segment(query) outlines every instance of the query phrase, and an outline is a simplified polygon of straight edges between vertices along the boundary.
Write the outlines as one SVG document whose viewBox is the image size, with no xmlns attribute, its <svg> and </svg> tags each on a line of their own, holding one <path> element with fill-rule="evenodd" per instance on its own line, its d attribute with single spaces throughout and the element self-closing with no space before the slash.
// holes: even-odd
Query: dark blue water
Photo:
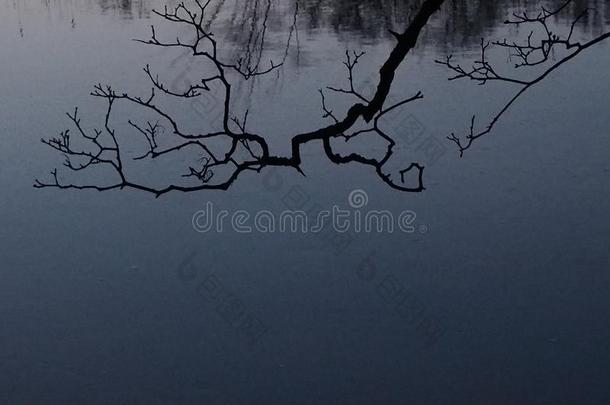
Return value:
<svg viewBox="0 0 610 405">
<path fill-rule="evenodd" d="M 87 126 L 100 125 L 105 106 L 87 95 L 95 83 L 107 83 L 143 95 L 150 86 L 140 68 L 148 63 L 178 85 L 197 71 L 198 66 L 174 53 L 130 41 L 148 36 L 151 22 L 171 38 L 181 31 L 152 17 L 151 10 L 164 4 L 157 1 L 12 1 L 0 2 L 0 296 L 0 402 L 10 404 L 594 404 L 610 404 L 607 377 L 610 371 L 610 271 L 608 203 L 610 196 L 609 48 L 603 44 L 584 53 L 527 94 L 501 121 L 495 131 L 462 158 L 444 137 L 453 131 L 466 132 L 472 114 L 490 118 L 511 93 L 509 87 L 445 81 L 449 73 L 432 61 L 447 54 L 473 59 L 481 36 L 496 38 L 519 34 L 500 25 L 514 6 L 535 7 L 538 2 L 449 2 L 423 35 L 420 45 L 401 68 L 391 95 L 398 98 L 422 90 L 426 97 L 386 123 L 398 139 L 396 163 L 427 158 L 426 193 L 406 194 L 390 190 L 368 169 L 357 165 L 337 166 L 328 162 L 318 144 L 303 149 L 305 178 L 291 169 L 275 168 L 244 176 L 228 191 L 170 195 L 157 199 L 137 191 L 86 192 L 32 189 L 32 183 L 63 163 L 62 157 L 38 141 L 42 137 L 55 136 L 70 125 L 64 114 L 78 105 Z M 394 44 L 385 29 L 404 27 L 411 5 L 398 2 L 300 2 L 296 36 L 289 36 L 295 10 L 293 2 L 271 2 L 263 59 L 288 57 L 279 73 L 237 87 L 236 108 L 250 108 L 250 125 L 268 138 L 275 153 L 288 153 L 290 135 L 324 126 L 318 88 L 346 83 L 341 61 L 346 48 L 367 50 L 358 79 L 364 90 Z M 366 209 L 416 213 L 415 231 L 316 235 L 302 232 L 197 232 L 192 226 L 193 215 L 212 203 L 216 210 L 280 213 L 291 208 L 315 209 L 348 208 L 348 195 L 357 188 L 368 194 Z M 211 23 L 217 30 L 224 56 L 238 57 L 249 39 L 243 24 L 265 10 L 266 2 L 223 2 Z M 193 105 L 174 105 L 172 110 L 189 129 L 207 125 L 212 112 Z M 576 34 L 588 38 L 607 29 L 609 7 L 598 1 L 596 14 L 580 26 Z M 122 132 L 138 111 L 118 108 L 113 123 Z M 414 137 L 444 145 L 440 156 L 425 156 Z M 330 95 L 334 110 L 341 111 L 352 101 Z M 146 167 L 133 172 L 147 180 L 159 167 Z M 186 158 L 177 156 L 162 168 L 183 166 Z M 565 29 L 571 18 L 569 13 L 555 22 Z M 363 145 L 371 153 L 380 145 Z"/>
</svg>

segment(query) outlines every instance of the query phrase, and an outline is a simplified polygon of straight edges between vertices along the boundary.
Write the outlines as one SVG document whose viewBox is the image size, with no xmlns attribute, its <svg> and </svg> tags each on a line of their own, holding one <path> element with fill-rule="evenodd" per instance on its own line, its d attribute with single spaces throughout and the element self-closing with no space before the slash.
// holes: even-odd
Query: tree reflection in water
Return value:
<svg viewBox="0 0 610 405">
<path fill-rule="evenodd" d="M 154 86 L 150 95 L 137 96 L 115 90 L 110 86 L 96 85 L 92 95 L 106 102 L 105 121 L 99 129 L 87 130 L 82 126 L 78 110 L 68 116 L 74 125 L 74 132 L 89 148 L 75 147 L 69 129 L 59 136 L 41 141 L 65 156 L 64 166 L 76 173 L 102 166 L 114 172 L 114 180 L 104 185 L 64 182 L 53 169 L 51 181 L 36 180 L 35 187 L 44 188 L 109 190 L 129 188 L 148 192 L 158 196 L 174 191 L 227 190 L 245 172 L 259 172 L 268 167 L 288 167 L 303 174 L 301 148 L 310 143 L 318 144 L 329 161 L 338 165 L 357 164 L 369 167 L 379 179 L 393 189 L 408 192 L 420 192 L 424 190 L 423 178 L 424 166 L 417 162 L 405 163 L 400 171 L 388 168 L 396 144 L 391 134 L 382 129 L 380 122 L 389 113 L 423 98 L 422 91 L 396 102 L 389 102 L 388 98 L 397 70 L 417 44 L 421 34 L 432 20 L 432 16 L 444 5 L 458 3 L 445 0 L 425 0 L 417 7 L 403 30 L 389 30 L 395 45 L 380 69 L 376 88 L 369 94 L 358 91 L 354 85 L 354 73 L 363 53 L 346 51 L 345 64 L 349 84 L 345 87 L 327 87 L 326 90 L 350 97 L 354 102 L 343 115 L 333 112 L 326 102 L 325 91 L 320 90 L 323 115 L 331 124 L 312 131 L 292 135 L 290 139 L 291 153 L 284 155 L 272 154 L 268 136 L 250 130 L 249 111 L 233 111 L 234 82 L 247 81 L 277 70 L 282 63 L 263 64 L 263 54 L 269 29 L 273 20 L 272 1 L 250 3 L 253 7 L 231 14 L 231 22 L 239 21 L 244 30 L 237 33 L 244 53 L 236 59 L 226 58 L 220 50 L 218 39 L 208 28 L 216 15 L 210 3 L 195 0 L 197 7 L 181 5 L 157 13 L 164 20 L 191 28 L 190 37 L 179 37 L 169 42 L 158 36 L 153 25 L 151 39 L 140 42 L 158 47 L 187 51 L 202 64 L 210 67 L 200 78 L 180 90 L 169 88 L 147 65 L 144 70 Z M 588 26 L 589 9 L 584 8 L 573 18 L 570 31 L 565 34 L 554 34 L 552 24 L 556 17 L 572 13 L 574 2 L 569 0 L 551 11 L 543 7 L 537 12 L 521 11 L 505 24 L 524 28 L 532 33 L 524 39 L 511 38 L 489 43 L 481 40 L 481 56 L 469 67 L 463 67 L 449 56 L 439 61 L 455 73 L 454 79 L 466 78 L 481 84 L 493 81 L 520 88 L 486 127 L 478 128 L 473 116 L 469 133 L 462 137 L 452 134 L 448 138 L 456 144 L 461 155 L 478 139 L 490 133 L 502 116 L 525 92 L 581 53 L 610 37 L 610 33 L 603 33 L 586 41 L 576 39 L 575 29 L 581 22 Z M 222 89 L 221 129 L 208 132 L 187 132 L 182 124 L 159 104 L 159 94 L 180 99 L 195 99 L 211 91 L 214 87 Z M 152 185 L 153 179 L 131 179 L 127 161 L 153 160 L 182 153 L 188 150 L 198 152 L 200 157 L 185 167 L 183 174 L 167 185 Z M 131 104 L 156 116 L 156 120 L 127 121 L 146 147 L 134 156 L 126 156 L 123 136 L 112 125 L 111 117 L 117 104 Z M 532 78 L 522 78 L 499 72 L 486 56 L 489 45 L 508 50 L 518 61 L 515 68 L 527 71 Z M 338 143 L 352 145 L 363 139 L 385 142 L 384 153 L 338 151 Z M 294 6 L 293 27 L 298 24 L 298 8 Z M 530 72 L 530 67 L 543 67 L 542 73 Z M 169 138 L 162 130 L 163 124 L 171 129 Z M 451 15 L 456 9 L 450 7 L 444 15 Z M 555 59 L 555 50 L 564 54 Z"/>
<path fill-rule="evenodd" d="M 261 33 L 263 20 L 267 20 L 265 29 L 275 32 L 285 32 L 291 26 L 295 8 L 299 10 L 299 29 L 310 32 L 321 29 L 333 31 L 339 38 L 352 39 L 357 36 L 364 42 L 375 42 L 389 36 L 388 30 L 396 30 L 404 27 L 422 2 L 411 0 L 250 0 L 212 0 L 207 18 L 210 22 L 222 14 L 227 14 L 223 39 L 245 46 Z M 435 18 L 434 27 L 423 34 L 430 36 L 437 46 L 447 48 L 476 45 L 479 40 L 505 20 L 508 10 L 536 10 L 542 5 L 552 8 L 558 7 L 563 1 L 510 0 L 490 1 L 451 0 Z M 124 18 L 150 18 L 153 7 L 176 6 L 180 2 L 176 0 L 92 0 L 103 13 L 114 13 Z M 585 18 L 578 27 L 598 34 L 610 20 L 610 6 L 605 0 L 574 0 L 559 18 L 565 23 L 572 21 L 586 7 L 596 10 Z M 41 0 L 43 5 L 49 9 L 72 6 L 74 0 Z M 251 35 L 253 26 L 257 34 Z M 185 4 L 194 2 L 190 0 Z"/>
</svg>

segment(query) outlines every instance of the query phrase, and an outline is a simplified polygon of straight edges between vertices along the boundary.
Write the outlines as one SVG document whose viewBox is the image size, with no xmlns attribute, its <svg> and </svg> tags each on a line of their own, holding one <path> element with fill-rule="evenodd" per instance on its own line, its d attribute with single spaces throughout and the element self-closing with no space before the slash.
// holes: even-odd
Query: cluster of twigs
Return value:
<svg viewBox="0 0 610 405">
<path fill-rule="evenodd" d="M 491 81 L 504 82 L 518 87 L 518 91 L 514 95 L 493 118 L 486 127 L 480 130 L 476 129 L 476 116 L 472 116 L 469 131 L 464 137 L 457 137 L 454 132 L 447 138 L 457 145 L 461 157 L 471 147 L 476 140 L 490 133 L 501 118 L 518 99 L 529 89 L 541 82 L 553 72 L 586 50 L 610 37 L 610 33 L 604 33 L 586 42 L 578 42 L 573 39 L 576 25 L 592 10 L 586 8 L 572 21 L 569 31 L 563 34 L 554 32 L 551 27 L 552 19 L 568 8 L 572 0 L 568 0 L 558 8 L 553 10 L 542 7 L 540 12 L 535 15 L 530 15 L 526 12 L 513 14 L 512 18 L 503 22 L 507 25 L 521 26 L 530 28 L 529 34 L 523 42 L 509 41 L 505 38 L 501 41 L 487 42 L 481 39 L 481 54 L 479 59 L 475 61 L 471 67 L 465 68 L 454 62 L 452 56 L 435 62 L 446 66 L 456 74 L 448 80 L 468 79 L 483 85 Z M 514 65 L 515 70 L 522 70 L 526 68 L 541 67 L 543 71 L 537 72 L 533 78 L 525 79 L 499 74 L 494 66 L 488 61 L 487 52 L 491 45 L 509 50 L 509 56 L 517 61 Z M 563 49 L 566 54 L 555 61 L 553 57 L 554 51 Z"/>
</svg>

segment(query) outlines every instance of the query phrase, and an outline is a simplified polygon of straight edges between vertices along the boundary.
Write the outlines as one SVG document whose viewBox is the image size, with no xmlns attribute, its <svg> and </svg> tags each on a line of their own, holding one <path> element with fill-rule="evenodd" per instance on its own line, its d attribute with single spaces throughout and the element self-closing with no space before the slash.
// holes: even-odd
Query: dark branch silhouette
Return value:
<svg viewBox="0 0 610 405">
<path fill-rule="evenodd" d="M 541 82 L 557 69 L 571 60 L 585 50 L 601 42 L 610 37 L 610 33 L 604 33 L 586 42 L 573 41 L 575 27 L 591 10 L 587 8 L 583 10 L 574 18 L 567 33 L 559 34 L 553 31 L 550 24 L 551 20 L 565 10 L 573 1 L 569 0 L 558 8 L 552 11 L 542 7 L 541 11 L 533 17 L 525 12 L 520 14 L 514 13 L 512 19 L 506 20 L 503 24 L 532 27 L 530 33 L 523 42 L 510 42 L 506 39 L 501 41 L 489 42 L 481 39 L 481 54 L 480 59 L 475 61 L 471 67 L 467 69 L 454 62 L 451 55 L 444 60 L 435 61 L 446 66 L 456 74 L 448 80 L 468 79 L 476 82 L 480 85 L 484 85 L 490 81 L 504 82 L 515 86 L 519 89 L 483 129 L 476 130 L 476 115 L 471 118 L 469 133 L 462 137 L 456 136 L 454 132 L 447 138 L 457 145 L 461 157 L 471 147 L 476 140 L 490 133 L 501 118 L 519 98 L 531 88 Z M 510 57 L 518 60 L 513 67 L 517 70 L 535 67 L 545 67 L 542 72 L 529 79 L 508 76 L 498 73 L 497 69 L 490 63 L 487 57 L 487 52 L 491 45 L 497 47 L 508 49 Z M 562 48 L 567 54 L 554 61 L 552 56 L 558 48 Z"/>
<path fill-rule="evenodd" d="M 343 117 L 338 117 L 327 105 L 324 91 L 320 90 L 324 117 L 333 121 L 330 125 L 291 137 L 291 153 L 286 156 L 272 155 L 265 137 L 249 130 L 247 109 L 240 118 L 232 112 L 232 76 L 247 81 L 277 70 L 282 64 L 271 61 L 265 67 L 258 52 L 253 58 L 250 53 L 234 62 L 227 62 L 220 56 L 216 39 L 203 18 L 211 1 L 195 0 L 197 6 L 194 10 L 182 4 L 174 8 L 155 13 L 167 21 L 187 26 L 192 30 L 193 40 L 178 39 L 169 42 L 159 39 L 153 25 L 151 38 L 143 43 L 160 47 L 183 49 L 210 65 L 214 72 L 180 91 L 168 89 L 148 65 L 143 69 L 153 85 L 150 95 L 143 97 L 117 92 L 110 86 L 96 85 L 92 95 L 106 101 L 106 114 L 103 128 L 88 132 L 83 127 L 77 110 L 69 116 L 80 139 L 88 142 L 89 149 L 77 149 L 71 142 L 69 130 L 61 132 L 60 137 L 42 141 L 65 156 L 64 166 L 76 173 L 95 166 L 105 166 L 115 172 L 116 180 L 108 185 L 82 185 L 62 182 L 56 169 L 52 171 L 52 182 L 36 180 L 34 186 L 38 188 L 53 187 L 63 189 L 91 189 L 100 191 L 129 188 L 145 191 L 160 196 L 172 191 L 226 190 L 245 172 L 258 172 L 268 167 L 285 167 L 293 169 L 304 175 L 302 168 L 301 146 L 313 142 L 320 142 L 328 159 L 338 165 L 353 163 L 369 166 L 381 180 L 393 189 L 408 192 L 424 191 L 424 166 L 414 161 L 394 175 L 384 169 L 394 152 L 395 141 L 379 127 L 380 121 L 390 112 L 423 98 L 422 92 L 388 106 L 386 104 L 397 70 L 417 43 L 421 33 L 445 0 L 424 0 L 403 33 L 391 32 L 397 43 L 380 69 L 376 90 L 372 95 L 362 94 L 354 88 L 354 72 L 364 53 L 347 52 L 345 62 L 348 78 L 347 88 L 330 86 L 325 90 L 354 97 L 356 101 Z M 482 42 L 482 56 L 469 71 L 453 63 L 452 57 L 438 62 L 446 65 L 457 74 L 453 79 L 469 78 L 483 84 L 489 81 L 503 81 L 522 88 L 484 131 L 476 132 L 474 116 L 465 142 L 453 134 L 448 138 L 458 145 L 461 155 L 477 139 L 488 133 L 508 108 L 528 89 L 541 81 L 553 71 L 586 49 L 607 38 L 607 33 L 585 43 L 572 42 L 574 23 L 568 37 L 560 37 L 549 30 L 547 21 L 563 9 L 566 5 L 552 13 L 544 9 L 538 16 L 515 15 L 516 20 L 506 23 L 520 25 L 537 23 L 543 26 L 548 35 L 538 44 L 533 43 L 531 34 L 526 44 L 498 42 L 494 45 L 513 50 L 521 62 L 517 67 L 535 66 L 547 62 L 553 48 L 563 46 L 572 52 L 535 79 L 527 81 L 500 75 L 486 59 L 485 53 L 490 44 Z M 181 179 L 189 184 L 175 182 L 159 188 L 130 179 L 125 166 L 126 159 L 117 134 L 110 124 L 110 118 L 117 102 L 124 102 L 140 107 L 157 116 L 160 121 L 169 125 L 170 131 L 164 131 L 158 120 L 140 124 L 130 120 L 129 125 L 145 140 L 146 150 L 134 157 L 135 161 L 152 160 L 184 150 L 197 150 L 201 156 L 194 165 L 188 166 Z M 220 86 L 223 94 L 220 130 L 204 133 L 187 133 L 177 121 L 156 103 L 158 93 L 180 99 L 193 99 L 211 90 L 212 86 Z M 342 154 L 335 151 L 333 141 L 349 142 L 355 138 L 373 136 L 382 139 L 387 145 L 383 156 L 366 156 L 358 153 Z M 365 129 L 353 129 L 362 120 L 370 126 Z M 218 151 L 218 142 L 224 142 L 223 150 Z"/>
<path fill-rule="evenodd" d="M 380 70 L 380 78 L 376 92 L 368 102 L 362 95 L 359 103 L 352 105 L 344 118 L 338 119 L 323 105 L 326 117 L 332 117 L 335 123 L 314 131 L 295 135 L 291 140 L 291 154 L 287 156 L 270 155 L 268 143 L 263 136 L 250 132 L 247 128 L 247 110 L 241 120 L 231 113 L 231 86 L 227 73 L 232 72 L 246 80 L 269 73 L 281 65 L 270 62 L 269 67 L 262 67 L 260 63 L 251 64 L 240 59 L 235 64 L 221 60 L 213 34 L 204 27 L 204 15 L 209 3 L 196 0 L 198 10 L 192 10 L 183 4 L 155 13 L 168 21 L 187 25 L 195 32 L 194 41 L 187 42 L 180 39 L 170 42 L 160 41 L 153 25 L 151 39 L 142 42 L 155 46 L 188 49 L 194 56 L 202 58 L 214 67 L 215 73 L 180 92 L 170 91 L 152 73 L 148 65 L 144 70 L 154 85 L 150 95 L 144 98 L 116 92 L 112 87 L 97 85 L 91 95 L 106 100 L 107 106 L 104 129 L 88 133 L 83 129 L 77 110 L 69 115 L 79 135 L 89 142 L 93 150 L 86 151 L 72 148 L 69 131 L 64 131 L 60 137 L 42 141 L 66 156 L 65 166 L 74 171 L 80 171 L 95 165 L 106 165 L 116 173 L 117 182 L 107 185 L 81 185 L 61 182 L 56 169 L 52 171 L 53 180 L 47 183 L 36 179 L 35 188 L 54 187 L 62 189 L 92 189 L 100 191 L 115 189 L 131 188 L 149 192 L 159 196 L 172 191 L 227 190 L 243 172 L 251 171 L 260 172 L 264 167 L 277 166 L 289 167 L 301 172 L 301 147 L 306 143 L 320 141 L 328 158 L 336 164 L 358 163 L 370 166 L 381 179 L 391 187 L 401 191 L 418 192 L 424 190 L 422 165 L 413 162 L 401 172 L 397 180 L 383 170 L 392 155 L 395 142 L 379 128 L 378 122 L 385 114 L 407 103 L 422 98 L 421 93 L 386 108 L 384 104 L 389 93 L 396 70 L 416 43 L 420 33 L 431 17 L 445 0 L 428 0 L 424 2 L 410 24 L 402 34 L 394 34 L 397 44 Z M 190 166 L 183 177 L 196 179 L 196 185 L 171 184 L 160 189 L 130 180 L 125 171 L 123 154 L 115 130 L 110 127 L 110 119 L 115 103 L 125 101 L 152 111 L 169 124 L 176 142 L 173 146 L 162 148 L 158 145 L 159 126 L 150 122 L 143 126 L 130 121 L 131 126 L 145 138 L 149 150 L 135 159 L 154 159 L 187 148 L 197 148 L 203 153 L 198 166 Z M 209 90 L 212 83 L 219 83 L 224 90 L 224 108 L 222 116 L 222 130 L 203 134 L 187 133 L 182 130 L 177 121 L 155 104 L 157 92 L 180 98 L 193 98 Z M 333 150 L 332 140 L 341 137 L 348 141 L 354 137 L 375 132 L 388 143 L 385 155 L 380 158 L 368 157 L 357 154 L 341 155 Z M 361 118 L 373 126 L 368 130 L 345 134 Z M 226 140 L 227 145 L 223 153 L 214 152 L 208 142 L 219 139 Z M 347 65 L 349 72 L 350 89 L 353 89 L 352 63 L 357 63 L 348 56 Z M 238 148 L 248 151 L 248 158 L 240 160 L 236 159 Z M 415 172 L 415 185 L 409 185 L 408 175 Z M 228 170 L 229 174 L 223 178 L 216 172 Z"/>
</svg>

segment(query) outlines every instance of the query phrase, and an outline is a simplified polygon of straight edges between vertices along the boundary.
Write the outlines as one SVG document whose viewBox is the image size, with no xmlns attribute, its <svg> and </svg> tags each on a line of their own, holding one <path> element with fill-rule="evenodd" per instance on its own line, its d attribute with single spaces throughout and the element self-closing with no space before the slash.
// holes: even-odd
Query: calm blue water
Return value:
<svg viewBox="0 0 610 405">
<path fill-rule="evenodd" d="M 177 85 L 198 72 L 196 64 L 170 51 L 143 46 L 130 39 L 148 37 L 151 22 L 170 39 L 181 31 L 152 17 L 151 8 L 162 6 L 162 1 L 4 0 L 0 3 L 0 296 L 0 403 L 14 404 L 609 404 L 607 377 L 610 370 L 610 309 L 609 133 L 610 55 L 607 44 L 591 49 L 527 94 L 504 118 L 490 137 L 481 140 L 462 160 L 444 137 L 452 131 L 466 132 L 471 114 L 490 117 L 510 94 L 508 87 L 445 81 L 449 73 L 432 61 L 450 52 L 464 59 L 474 58 L 480 37 L 501 38 L 524 33 L 507 30 L 499 24 L 515 6 L 535 7 L 537 2 L 450 2 L 423 35 L 421 44 L 401 69 L 391 93 L 397 98 L 423 90 L 426 99 L 410 106 L 386 124 L 398 140 L 396 164 L 422 158 L 427 165 L 425 194 L 403 194 L 390 190 L 365 167 L 330 165 L 317 143 L 303 149 L 305 178 L 292 170 L 271 169 L 241 178 L 229 191 L 169 195 L 159 199 L 134 191 L 100 193 L 32 189 L 33 180 L 62 165 L 62 157 L 38 141 L 70 126 L 64 113 L 78 106 L 89 127 L 101 124 L 105 105 L 87 95 L 95 83 L 108 83 L 144 96 L 151 87 L 140 68 L 148 63 Z M 279 73 L 238 88 L 236 108 L 250 108 L 249 125 L 268 138 L 275 153 L 288 153 L 290 135 L 324 125 L 317 88 L 346 83 L 341 61 L 346 48 L 367 50 L 359 71 L 362 88 L 394 45 L 385 28 L 402 28 L 411 5 L 392 2 L 300 2 L 296 37 L 292 37 L 285 66 Z M 192 217 L 210 201 L 216 209 L 281 212 L 297 203 L 306 209 L 348 208 L 348 195 L 357 188 L 367 192 L 369 209 L 417 213 L 416 232 L 350 233 L 349 239 L 300 233 L 195 232 Z M 266 2 L 221 3 L 213 20 L 226 57 L 238 57 L 249 37 L 244 25 L 265 10 Z M 293 2 L 269 2 L 269 28 L 262 60 L 283 57 L 294 15 Z M 169 106 L 189 129 L 208 125 L 210 111 L 185 104 Z M 607 29 L 610 6 L 597 1 L 597 12 L 576 33 L 587 38 Z M 431 161 L 412 139 L 412 131 L 446 146 L 445 152 Z M 112 123 L 122 132 L 138 111 L 120 107 Z M 132 173 L 143 179 L 158 179 L 159 166 L 147 166 Z M 341 111 L 352 101 L 329 95 L 334 111 Z M 161 169 L 184 166 L 188 156 L 166 160 Z M 382 146 L 366 143 L 365 151 L 378 151 Z M 568 15 L 557 22 L 565 29 Z"/>
</svg>

